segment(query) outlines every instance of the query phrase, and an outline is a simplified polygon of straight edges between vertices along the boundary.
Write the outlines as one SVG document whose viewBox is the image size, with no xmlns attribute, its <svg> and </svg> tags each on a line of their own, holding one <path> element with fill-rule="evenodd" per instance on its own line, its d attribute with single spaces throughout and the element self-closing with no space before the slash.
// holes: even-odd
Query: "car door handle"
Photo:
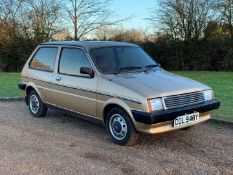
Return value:
<svg viewBox="0 0 233 175">
<path fill-rule="evenodd" d="M 59 77 L 58 75 L 56 78 L 56 81 L 60 81 L 61 79 L 60 75 Z"/>
</svg>

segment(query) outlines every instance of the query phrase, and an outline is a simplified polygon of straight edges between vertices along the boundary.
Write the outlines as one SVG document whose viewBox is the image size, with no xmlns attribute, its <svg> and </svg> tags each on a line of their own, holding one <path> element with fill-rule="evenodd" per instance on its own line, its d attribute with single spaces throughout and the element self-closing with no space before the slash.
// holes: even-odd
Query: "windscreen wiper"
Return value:
<svg viewBox="0 0 233 175">
<path fill-rule="evenodd" d="M 153 64 L 145 66 L 145 68 L 144 72 L 146 72 L 155 67 L 161 67 L 160 64 Z"/>
<path fill-rule="evenodd" d="M 133 70 L 138 69 L 142 69 L 142 67 L 130 66 L 132 67 L 123 67 L 119 69 L 119 72 L 127 70 Z"/>
<path fill-rule="evenodd" d="M 158 64 L 153 64 L 145 66 L 145 68 L 149 68 L 160 67 L 160 65 Z"/>
</svg>

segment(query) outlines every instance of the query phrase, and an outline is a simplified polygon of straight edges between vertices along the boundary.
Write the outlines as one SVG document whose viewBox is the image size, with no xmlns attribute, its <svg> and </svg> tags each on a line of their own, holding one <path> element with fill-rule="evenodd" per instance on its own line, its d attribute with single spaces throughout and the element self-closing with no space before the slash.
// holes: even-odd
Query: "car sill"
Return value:
<svg viewBox="0 0 233 175">
<path fill-rule="evenodd" d="M 104 125 L 103 119 L 102 121 L 100 118 L 99 118 L 92 116 L 79 112 L 69 109 L 55 105 L 49 103 L 45 103 L 46 106 L 50 108 L 55 109 L 62 110 L 62 111 L 70 113 L 72 115 L 74 115 L 83 120 L 90 121 L 90 122 L 102 125 Z"/>
</svg>

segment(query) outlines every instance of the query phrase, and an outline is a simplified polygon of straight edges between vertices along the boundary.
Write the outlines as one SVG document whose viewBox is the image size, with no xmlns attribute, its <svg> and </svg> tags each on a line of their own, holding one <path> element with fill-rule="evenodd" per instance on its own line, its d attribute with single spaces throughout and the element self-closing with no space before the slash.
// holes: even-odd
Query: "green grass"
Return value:
<svg viewBox="0 0 233 175">
<path fill-rule="evenodd" d="M 198 71 L 177 71 L 173 73 L 183 76 L 196 80 L 205 84 L 213 88 L 215 96 L 215 97 L 221 101 L 221 105 L 220 109 L 213 112 L 213 116 L 217 118 L 220 118 L 233 121 L 233 72 L 210 72 L 202 71 L 204 72 Z"/>
<path fill-rule="evenodd" d="M 0 72 L 0 97 L 6 97 L 19 96 L 23 96 L 23 91 L 18 88 L 18 83 L 20 80 L 20 73 L 10 73 Z"/>
<path fill-rule="evenodd" d="M 190 71 L 177 71 L 173 73 L 180 75 L 188 77 L 195 80 L 199 81 L 213 88 L 215 95 L 217 99 L 221 100 L 221 107 L 220 109 L 213 112 L 214 117 L 218 118 L 222 118 L 226 120 L 230 120 L 233 121 L 233 72 L 212 72 Z M 23 96 L 23 91 L 19 90 L 17 84 L 19 82 L 20 78 L 20 73 L 6 73 L 0 72 L 0 97 Z"/>
</svg>

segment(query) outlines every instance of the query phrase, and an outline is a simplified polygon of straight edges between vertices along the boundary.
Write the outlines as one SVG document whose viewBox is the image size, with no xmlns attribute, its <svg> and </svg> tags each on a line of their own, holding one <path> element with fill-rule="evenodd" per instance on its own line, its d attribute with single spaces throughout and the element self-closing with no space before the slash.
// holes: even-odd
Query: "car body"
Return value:
<svg viewBox="0 0 233 175">
<path fill-rule="evenodd" d="M 219 108 L 220 102 L 214 98 L 213 92 L 211 88 L 196 81 L 167 72 L 138 46 L 133 44 L 120 42 L 105 42 L 85 41 L 81 42 L 73 41 L 66 41 L 64 42 L 49 42 L 40 44 L 31 55 L 23 68 L 19 85 L 20 89 L 25 90 L 26 96 L 26 101 L 29 105 L 29 109 L 35 117 L 44 116 L 48 107 L 55 107 L 80 114 L 85 119 L 90 119 L 101 123 L 106 126 L 114 142 L 123 145 L 132 144 L 134 141 L 129 142 L 131 137 L 117 138 L 127 133 L 132 131 L 134 135 L 139 132 L 154 134 L 188 127 L 205 121 L 211 118 L 211 110 Z M 44 109 L 40 115 L 36 115 L 32 110 L 38 104 Z M 115 118 L 107 117 L 112 113 Z M 30 95 L 30 91 L 34 91 L 34 96 Z M 117 136 L 114 136 L 114 131 Z"/>
</svg>

